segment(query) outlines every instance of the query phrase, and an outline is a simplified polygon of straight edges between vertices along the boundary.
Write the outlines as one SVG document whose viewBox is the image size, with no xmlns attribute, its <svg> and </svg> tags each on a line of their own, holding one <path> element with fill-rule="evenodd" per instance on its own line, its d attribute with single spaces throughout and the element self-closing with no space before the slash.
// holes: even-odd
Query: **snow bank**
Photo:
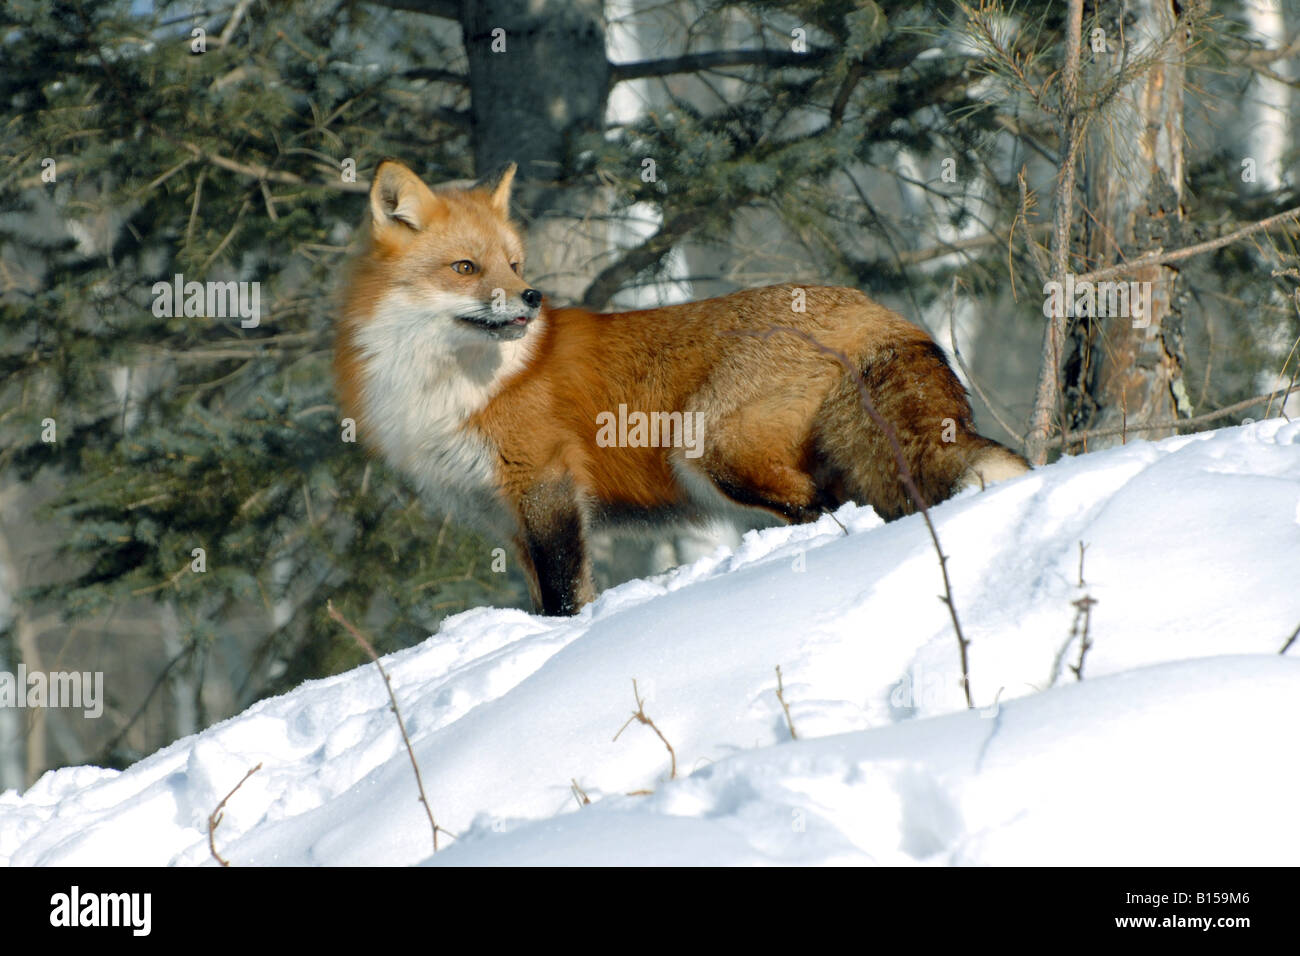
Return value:
<svg viewBox="0 0 1300 956">
<path fill-rule="evenodd" d="M 0 860 L 15 864 L 208 864 L 207 815 L 253 764 L 263 764 L 229 803 L 216 842 L 232 864 L 478 864 L 1009 863 L 1290 864 L 1300 857 L 1300 826 L 1289 804 L 1298 784 L 1293 735 L 1300 708 L 1300 663 L 1276 653 L 1300 622 L 1300 423 L 1269 422 L 1092 453 L 933 509 L 970 651 L 971 683 L 979 710 L 966 711 L 955 642 L 932 546 L 918 517 L 883 525 L 870 510 L 845 506 L 833 520 L 748 534 L 739 546 L 655 578 L 616 587 L 573 620 L 540 619 L 514 610 L 477 609 L 449 620 L 427 643 L 386 658 L 439 823 L 460 837 L 437 855 L 382 683 L 373 666 L 307 685 L 169 747 L 122 773 L 84 767 L 50 772 L 25 793 L 0 795 Z M 1083 681 L 1075 679 L 1074 601 L 1093 597 Z M 635 722 L 612 740 L 634 709 L 633 678 L 646 710 L 676 752 L 677 779 L 669 781 L 670 755 L 652 729 Z M 792 741 L 776 690 L 778 664 L 798 741 Z M 574 781 L 593 803 L 579 807 Z"/>
</svg>

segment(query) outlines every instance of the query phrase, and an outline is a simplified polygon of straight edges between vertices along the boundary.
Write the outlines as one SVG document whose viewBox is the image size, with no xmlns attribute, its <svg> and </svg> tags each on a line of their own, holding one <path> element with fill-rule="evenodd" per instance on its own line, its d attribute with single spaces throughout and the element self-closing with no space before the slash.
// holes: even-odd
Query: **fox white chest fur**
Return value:
<svg viewBox="0 0 1300 956">
<path fill-rule="evenodd" d="M 422 494 L 440 509 L 496 532 L 507 530 L 513 521 L 500 500 L 495 462 L 498 453 L 482 436 L 465 426 L 470 418 L 485 407 L 504 382 L 525 365 L 531 346 L 529 339 L 504 342 L 486 341 L 478 334 L 468 336 L 445 317 L 458 303 L 444 301 L 430 302 L 428 295 L 418 298 L 398 289 L 377 302 L 371 320 L 359 329 L 356 337 L 369 434 L 386 458 L 413 481 Z"/>
</svg>

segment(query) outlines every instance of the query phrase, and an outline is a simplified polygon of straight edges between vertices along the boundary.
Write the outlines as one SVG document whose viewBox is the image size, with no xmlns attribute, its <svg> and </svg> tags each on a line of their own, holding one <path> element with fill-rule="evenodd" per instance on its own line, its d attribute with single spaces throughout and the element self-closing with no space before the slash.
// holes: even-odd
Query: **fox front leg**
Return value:
<svg viewBox="0 0 1300 956">
<path fill-rule="evenodd" d="M 539 483 L 525 493 L 520 504 L 521 534 L 519 546 L 534 602 L 543 614 L 555 616 L 575 614 L 595 597 L 587 553 L 583 512 L 572 480 L 563 479 Z"/>
</svg>

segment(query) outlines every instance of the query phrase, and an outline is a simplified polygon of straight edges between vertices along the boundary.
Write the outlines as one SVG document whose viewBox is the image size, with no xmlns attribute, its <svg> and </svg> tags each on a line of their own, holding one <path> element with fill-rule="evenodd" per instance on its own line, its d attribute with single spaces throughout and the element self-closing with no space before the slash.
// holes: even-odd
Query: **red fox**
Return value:
<svg viewBox="0 0 1300 956">
<path fill-rule="evenodd" d="M 891 425 L 927 506 L 963 489 L 1022 474 L 1029 466 L 1022 457 L 975 431 L 965 390 L 928 334 L 854 289 L 784 285 L 743 291 L 704 301 L 619 314 L 551 307 L 524 279 L 524 246 L 508 215 L 514 165 L 492 181 L 430 188 L 402 163 L 384 160 L 371 184 L 369 233 L 346 290 L 334 358 L 341 404 L 366 443 L 411 479 L 433 506 L 489 534 L 514 541 L 537 608 L 547 615 L 573 614 L 595 597 L 585 537 L 589 529 L 615 526 L 648 528 L 756 507 L 791 522 L 804 522 L 849 500 L 870 505 L 887 521 L 914 510 L 886 436 L 863 408 L 860 380 L 879 415 Z M 828 350 L 850 357 L 859 376 Z"/>
</svg>

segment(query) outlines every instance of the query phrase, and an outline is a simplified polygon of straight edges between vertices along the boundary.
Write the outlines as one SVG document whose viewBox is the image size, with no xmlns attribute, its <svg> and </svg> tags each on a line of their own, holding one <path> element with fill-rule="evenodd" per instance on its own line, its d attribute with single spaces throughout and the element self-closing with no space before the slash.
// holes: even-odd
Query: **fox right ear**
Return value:
<svg viewBox="0 0 1300 956">
<path fill-rule="evenodd" d="M 369 194 L 373 221 L 377 231 L 398 224 L 419 232 L 428 224 L 432 204 L 436 201 L 432 191 L 406 166 L 397 160 L 385 159 L 378 165 Z"/>
<path fill-rule="evenodd" d="M 475 188 L 486 191 L 489 195 L 489 200 L 493 208 L 504 217 L 509 217 L 509 204 L 512 185 L 518 167 L 513 161 L 504 164 L 491 174 L 482 178 L 476 183 Z"/>
</svg>

